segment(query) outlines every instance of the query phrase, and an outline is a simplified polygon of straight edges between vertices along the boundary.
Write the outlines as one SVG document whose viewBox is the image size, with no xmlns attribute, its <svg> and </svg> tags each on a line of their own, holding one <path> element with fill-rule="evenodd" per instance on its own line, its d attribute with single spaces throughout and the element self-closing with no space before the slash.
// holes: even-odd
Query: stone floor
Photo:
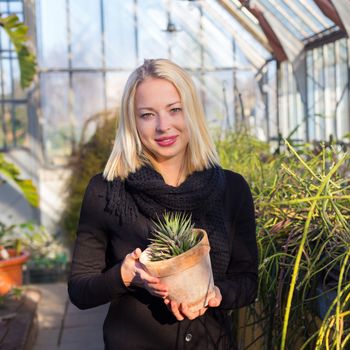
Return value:
<svg viewBox="0 0 350 350">
<path fill-rule="evenodd" d="M 107 311 L 108 305 L 104 305 L 96 308 L 82 311 L 78 309 L 69 301 L 67 293 L 67 288 L 65 283 L 57 283 L 53 284 L 39 284 L 34 286 L 41 291 L 42 295 L 37 310 L 39 327 L 37 339 L 33 350 L 78 350 L 82 349 L 87 350 L 103 350 L 102 325 Z"/>
</svg>

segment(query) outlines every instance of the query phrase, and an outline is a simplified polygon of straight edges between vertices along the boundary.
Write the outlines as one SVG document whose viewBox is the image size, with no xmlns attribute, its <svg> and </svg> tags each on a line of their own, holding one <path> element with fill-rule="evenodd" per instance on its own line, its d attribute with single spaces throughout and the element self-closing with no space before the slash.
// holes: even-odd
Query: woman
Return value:
<svg viewBox="0 0 350 350">
<path fill-rule="evenodd" d="M 103 327 L 105 348 L 122 350 L 127 349 L 235 349 L 228 310 L 247 305 L 254 301 L 257 289 L 257 253 L 253 202 L 247 182 L 239 174 L 220 168 L 214 145 L 206 127 L 204 114 L 192 81 L 185 71 L 170 61 L 164 59 L 148 60 L 131 74 L 126 84 L 122 100 L 120 122 L 113 149 L 103 173 L 92 178 L 86 190 L 82 206 L 68 289 L 71 300 L 78 308 L 85 309 L 111 302 Z M 161 284 L 158 279 L 149 275 L 138 261 L 142 250 L 148 245 L 151 234 L 151 220 L 161 216 L 165 210 L 173 212 L 185 212 L 191 214 L 195 226 L 207 230 L 211 248 L 210 255 L 214 276 L 215 296 L 208 301 L 208 306 L 192 314 L 185 304 L 179 305 L 168 299 L 167 286 Z"/>
</svg>

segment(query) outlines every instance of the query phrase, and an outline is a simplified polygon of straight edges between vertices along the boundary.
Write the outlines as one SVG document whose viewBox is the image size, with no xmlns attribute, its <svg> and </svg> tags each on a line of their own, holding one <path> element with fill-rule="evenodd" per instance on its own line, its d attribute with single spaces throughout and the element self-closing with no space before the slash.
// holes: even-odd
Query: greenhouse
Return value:
<svg viewBox="0 0 350 350">
<path fill-rule="evenodd" d="M 0 0 L 0 175 L 0 349 L 22 348 L 27 349 L 103 349 L 102 326 L 107 309 L 98 312 L 96 323 L 87 323 L 90 315 L 74 309 L 67 296 L 66 287 L 85 189 L 93 175 L 103 172 L 112 150 L 118 146 L 117 127 L 124 128 L 122 97 L 129 76 L 138 67 L 153 59 L 168 59 L 184 69 L 192 79 L 203 107 L 206 123 L 222 168 L 241 174 L 248 184 L 253 198 L 258 256 L 258 281 L 256 298 L 246 306 L 228 311 L 231 330 L 238 349 L 321 349 L 350 349 L 350 0 L 9 0 Z M 20 322 L 12 315 L 29 303 L 26 299 L 39 290 L 43 297 L 36 297 L 37 308 L 30 311 L 33 319 L 39 317 L 39 326 L 30 321 L 22 338 L 10 331 Z M 7 261 L 22 249 L 26 255 L 20 279 L 12 283 L 2 272 Z M 41 302 L 47 297 L 54 304 L 61 299 L 54 316 L 60 321 L 50 325 L 52 306 Z M 187 346 L 194 346 L 195 336 L 188 332 L 184 338 Z M 175 183 L 179 187 L 181 167 Z M 91 332 L 91 339 L 82 335 Z M 84 321 L 78 324 L 79 314 Z"/>
</svg>

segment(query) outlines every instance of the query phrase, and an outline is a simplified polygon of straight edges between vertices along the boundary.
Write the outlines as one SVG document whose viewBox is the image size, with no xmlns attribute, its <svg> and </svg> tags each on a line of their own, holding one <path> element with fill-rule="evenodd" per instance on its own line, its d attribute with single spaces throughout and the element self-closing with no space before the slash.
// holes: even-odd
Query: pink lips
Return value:
<svg viewBox="0 0 350 350">
<path fill-rule="evenodd" d="M 166 137 L 161 137 L 154 140 L 157 142 L 158 146 L 159 145 L 163 147 L 167 147 L 173 145 L 176 141 L 177 136 L 168 136 Z"/>
</svg>

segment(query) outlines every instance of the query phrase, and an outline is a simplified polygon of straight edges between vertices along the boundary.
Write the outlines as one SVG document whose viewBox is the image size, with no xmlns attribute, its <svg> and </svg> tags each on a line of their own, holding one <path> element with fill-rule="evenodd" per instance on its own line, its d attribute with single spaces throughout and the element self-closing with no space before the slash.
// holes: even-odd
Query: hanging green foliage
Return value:
<svg viewBox="0 0 350 350">
<path fill-rule="evenodd" d="M 3 183 L 8 182 L 12 184 L 16 187 L 20 189 L 27 201 L 34 207 L 38 207 L 39 203 L 39 196 L 36 189 L 31 180 L 27 179 L 20 179 L 20 172 L 18 168 L 13 164 L 5 159 L 4 155 L 0 153 L 0 185 Z"/>
<path fill-rule="evenodd" d="M 36 73 L 36 60 L 35 56 L 29 49 L 27 44 L 28 38 L 27 34 L 28 28 L 25 24 L 20 21 L 17 15 L 12 14 L 6 17 L 0 17 L 0 27 L 2 27 L 9 36 L 10 40 L 14 47 L 17 54 L 19 63 L 20 71 L 20 83 L 22 88 L 26 88 L 29 87 Z"/>
</svg>

